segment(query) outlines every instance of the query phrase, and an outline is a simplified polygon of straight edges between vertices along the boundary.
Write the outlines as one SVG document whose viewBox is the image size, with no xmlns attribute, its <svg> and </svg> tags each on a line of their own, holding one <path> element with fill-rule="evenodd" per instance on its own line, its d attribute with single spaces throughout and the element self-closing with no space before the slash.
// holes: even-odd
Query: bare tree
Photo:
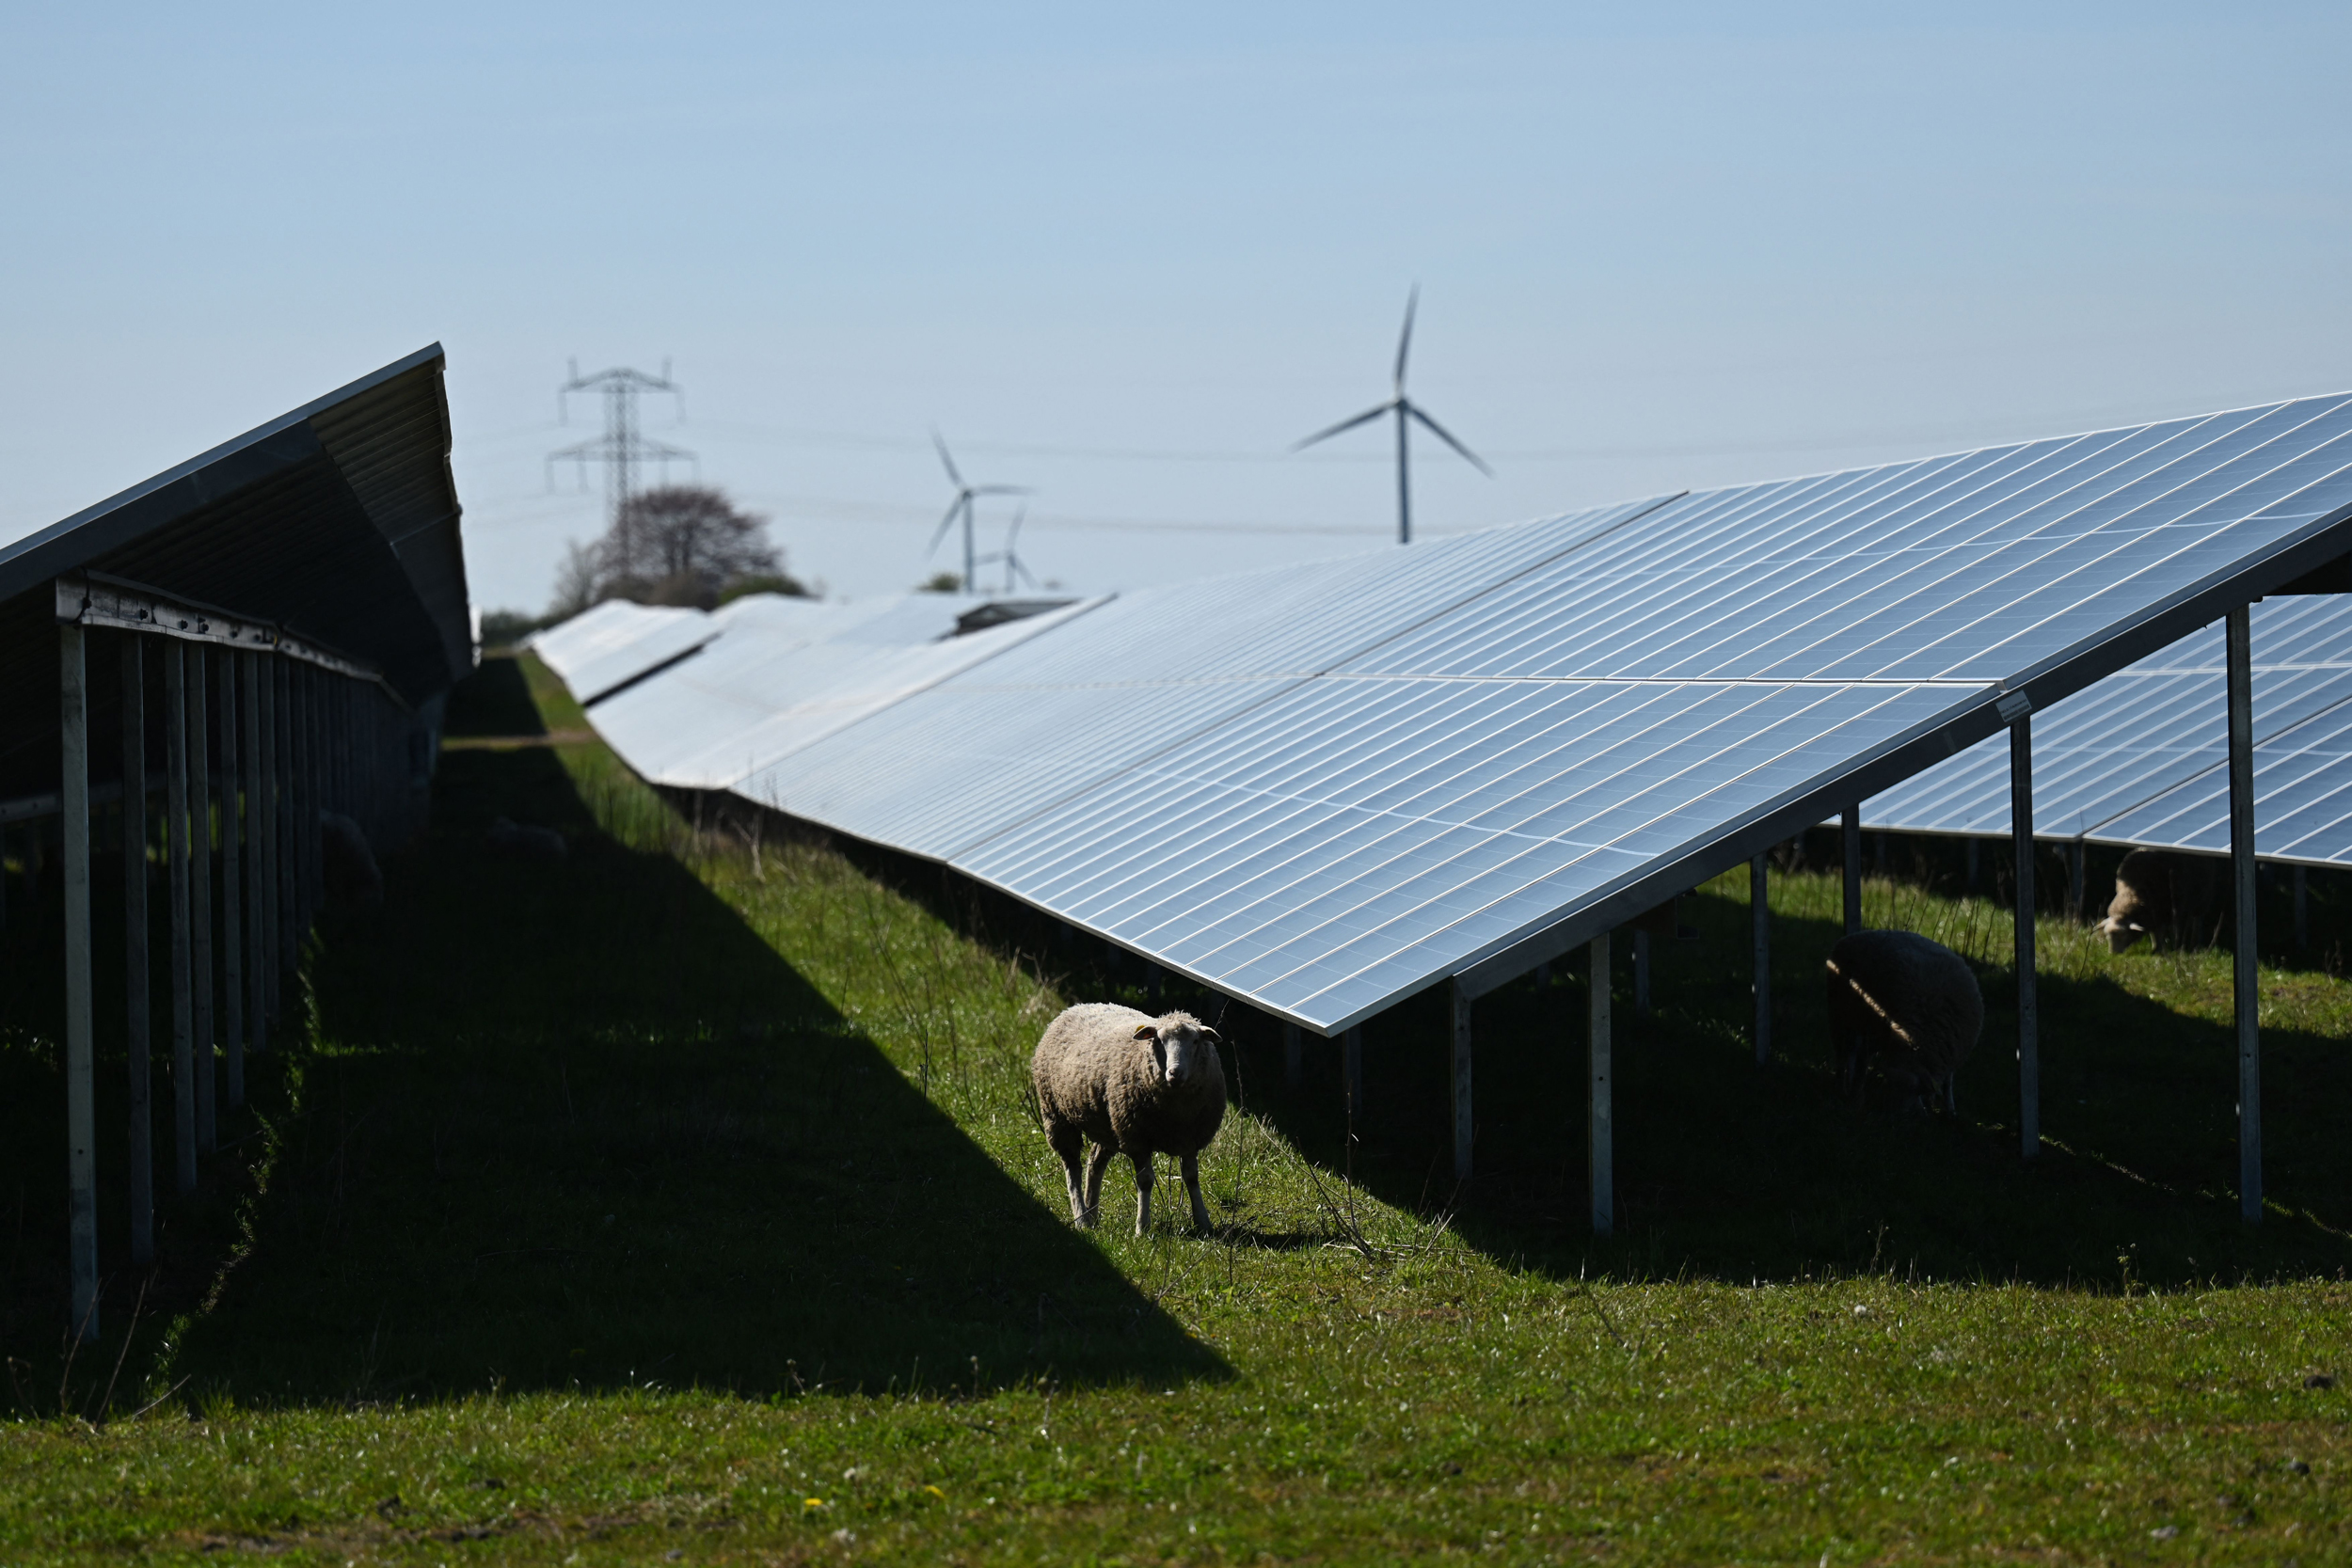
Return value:
<svg viewBox="0 0 2352 1568">
<path fill-rule="evenodd" d="M 550 624 L 571 618 L 597 602 L 597 552 L 595 547 L 568 540 L 564 560 L 558 569 L 553 596 L 546 618 Z"/>
<path fill-rule="evenodd" d="M 566 605 L 568 595 L 582 600 L 579 608 L 616 596 L 644 603 L 713 608 L 735 590 L 803 594 L 806 590 L 785 572 L 782 554 L 766 541 L 767 518 L 738 509 L 722 489 L 697 485 L 669 485 L 631 496 L 610 531 L 588 551 L 578 546 L 558 578 L 558 605 Z"/>
</svg>

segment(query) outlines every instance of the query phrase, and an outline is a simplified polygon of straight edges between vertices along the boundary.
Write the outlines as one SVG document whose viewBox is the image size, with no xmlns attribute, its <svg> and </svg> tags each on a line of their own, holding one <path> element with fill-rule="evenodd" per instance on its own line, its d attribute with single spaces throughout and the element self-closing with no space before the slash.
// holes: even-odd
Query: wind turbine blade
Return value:
<svg viewBox="0 0 2352 1568">
<path fill-rule="evenodd" d="M 963 481 L 953 461 L 939 431 L 935 427 L 931 433 L 934 444 L 947 474 L 960 490 L 966 488 Z"/>
<path fill-rule="evenodd" d="M 1406 403 L 1405 406 L 1406 413 L 1441 439 L 1460 455 L 1490 478 L 1494 477 L 1492 468 L 1417 405 Z"/>
<path fill-rule="evenodd" d="M 967 493 L 974 496 L 1026 496 L 1034 493 L 1033 487 L 998 484 L 987 484 L 968 487 Z"/>
<path fill-rule="evenodd" d="M 1312 435 L 1294 444 L 1288 451 L 1295 452 L 1333 436 L 1388 415 L 1397 406 L 1393 400 Z"/>
<path fill-rule="evenodd" d="M 1406 378 L 1407 359 L 1417 306 L 1418 287 L 1417 282 L 1408 293 L 1408 302 L 1403 324 L 1392 380 L 1397 396 L 1402 400 Z"/>
<path fill-rule="evenodd" d="M 951 503 L 926 549 L 925 556 L 927 560 L 931 557 L 966 503 L 964 496 L 960 494 L 956 501 Z"/>
<path fill-rule="evenodd" d="M 1038 581 L 1017 556 L 1009 556 L 1009 562 L 1012 569 L 1034 590 L 1040 586 Z"/>
<path fill-rule="evenodd" d="M 1005 552 L 1009 560 L 1011 558 L 1017 537 L 1025 516 L 1025 502 L 1017 511 L 1008 531 Z"/>
</svg>

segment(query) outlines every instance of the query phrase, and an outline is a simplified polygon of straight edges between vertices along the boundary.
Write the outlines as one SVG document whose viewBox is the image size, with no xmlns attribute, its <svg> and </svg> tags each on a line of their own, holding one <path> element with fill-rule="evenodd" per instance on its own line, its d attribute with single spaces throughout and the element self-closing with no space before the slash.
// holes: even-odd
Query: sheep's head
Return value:
<svg viewBox="0 0 2352 1568">
<path fill-rule="evenodd" d="M 2111 953 L 2121 954 L 2139 941 L 2146 932 L 2144 927 L 2136 922 L 2123 921 L 2110 916 L 2097 927 L 2109 939 Z"/>
<path fill-rule="evenodd" d="M 1136 1026 L 1134 1038 L 1148 1044 L 1158 1069 L 1161 1082 L 1173 1085 L 1189 1085 L 1206 1076 L 1212 1069 L 1219 1037 L 1214 1030 L 1184 1013 L 1177 1013 Z"/>
</svg>

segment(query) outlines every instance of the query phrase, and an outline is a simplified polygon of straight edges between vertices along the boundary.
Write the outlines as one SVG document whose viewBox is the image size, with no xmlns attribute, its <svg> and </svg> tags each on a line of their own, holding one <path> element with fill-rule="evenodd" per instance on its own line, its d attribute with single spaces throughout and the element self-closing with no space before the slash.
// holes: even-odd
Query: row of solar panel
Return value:
<svg viewBox="0 0 2352 1568">
<path fill-rule="evenodd" d="M 2223 853 L 2229 850 L 2222 634 L 2211 626 L 2107 678 L 2036 721 L 2034 823 L 2037 836 Z M 2268 600 L 2251 610 L 2257 852 L 2264 857 L 2323 865 L 2352 865 L 2352 597 L 2318 595 Z M 1864 802 L 1866 826 L 1905 832 L 2007 836 L 2010 830 L 2007 746 L 1994 739 Z"/>
<path fill-rule="evenodd" d="M 968 638 L 882 646 L 757 625 L 765 610 L 592 709 L 596 725 L 637 768 L 662 782 L 733 789 L 776 809 L 955 866 L 1169 966 L 1323 1033 L 1336 1032 L 1440 978 L 1488 975 L 1579 942 L 1653 899 L 1994 732 L 1999 698 L 2024 688 L 2044 707 L 2352 545 L 2352 402 L 2327 398 L 1802 479 L 1631 502 L 1401 549 L 1128 593 Z"/>
</svg>

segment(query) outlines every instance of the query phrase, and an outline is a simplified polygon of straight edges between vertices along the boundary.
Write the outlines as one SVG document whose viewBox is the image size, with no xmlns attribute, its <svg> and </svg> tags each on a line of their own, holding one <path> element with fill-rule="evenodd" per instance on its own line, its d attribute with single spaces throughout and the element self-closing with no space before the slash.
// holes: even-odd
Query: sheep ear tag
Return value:
<svg viewBox="0 0 2352 1568">
<path fill-rule="evenodd" d="M 1155 1026 L 1150 1023 L 1146 1023 L 1137 1026 L 1135 1032 L 1134 1037 L 1139 1039 L 1151 1038 L 1156 1040 L 1157 1033 Z"/>
</svg>

